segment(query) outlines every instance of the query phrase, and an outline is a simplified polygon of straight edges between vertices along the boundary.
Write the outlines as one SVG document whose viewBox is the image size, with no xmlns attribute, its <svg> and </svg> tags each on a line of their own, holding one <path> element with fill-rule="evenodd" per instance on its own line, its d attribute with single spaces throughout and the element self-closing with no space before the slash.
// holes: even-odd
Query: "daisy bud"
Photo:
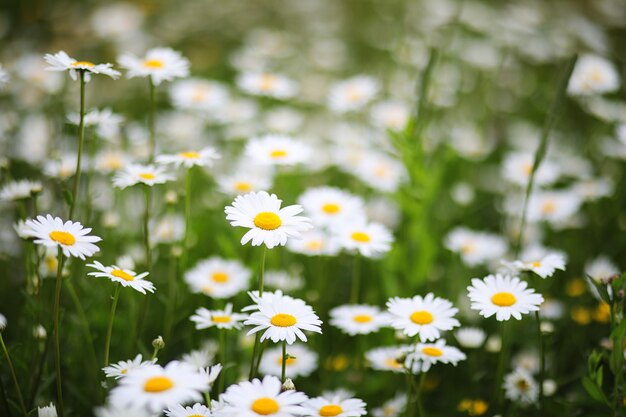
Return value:
<svg viewBox="0 0 626 417">
<path fill-rule="evenodd" d="M 0 315 L 0 332 L 4 330 L 6 328 L 7 324 L 7 320 L 5 316 L 1 314 Z"/>
<path fill-rule="evenodd" d="M 43 188 L 41 184 L 39 183 L 35 183 L 30 190 L 31 196 L 34 196 L 41 193 L 43 190 Z"/>
<path fill-rule="evenodd" d="M 173 205 L 177 203 L 178 201 L 178 195 L 175 191 L 171 190 L 166 193 L 165 198 L 166 203 L 169 204 Z"/>
<path fill-rule="evenodd" d="M 165 343 L 162 337 L 163 336 L 159 336 L 152 341 L 152 345 L 153 347 L 156 351 L 161 350 L 165 347 Z"/>
<path fill-rule="evenodd" d="M 295 385 L 291 379 L 290 378 L 286 378 L 284 383 L 282 384 L 281 388 L 281 392 L 290 391 L 295 391 L 296 389 Z"/>
<path fill-rule="evenodd" d="M 550 322 L 541 322 L 540 327 L 541 332 L 549 334 L 554 332 L 554 325 Z"/>
<path fill-rule="evenodd" d="M 35 326 L 33 330 L 33 337 L 37 339 L 44 340 L 46 339 L 47 335 L 47 333 L 44 327 L 40 324 L 36 326 Z"/>
</svg>

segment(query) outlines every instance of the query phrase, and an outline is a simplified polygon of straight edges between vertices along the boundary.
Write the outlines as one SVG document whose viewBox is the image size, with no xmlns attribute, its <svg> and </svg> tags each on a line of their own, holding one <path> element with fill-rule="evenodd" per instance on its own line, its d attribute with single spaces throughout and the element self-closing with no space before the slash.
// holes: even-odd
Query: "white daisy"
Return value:
<svg viewBox="0 0 626 417">
<path fill-rule="evenodd" d="M 195 293 L 202 293 L 214 298 L 229 298 L 248 288 L 251 272 L 239 260 L 228 260 L 217 257 L 212 257 L 201 261 L 190 270 L 185 273 L 184 278 L 187 283 Z"/>
<path fill-rule="evenodd" d="M 266 339 L 270 339 L 275 343 L 285 340 L 290 345 L 298 339 L 306 343 L 307 338 L 303 330 L 320 333 L 322 332 L 320 327 L 322 323 L 311 307 L 307 305 L 304 301 L 283 295 L 277 292 L 275 296 L 258 298 L 256 297 L 258 311 L 253 312 L 250 316 L 244 323 L 245 325 L 256 326 L 246 334 L 250 335 L 263 330 L 264 332 L 260 339 L 261 342 Z"/>
<path fill-rule="evenodd" d="M 389 325 L 391 318 L 389 314 L 381 311 L 379 307 L 367 305 L 344 305 L 331 309 L 329 312 L 331 324 L 346 333 L 353 336 L 359 334 L 367 334 L 379 331 L 383 327 Z"/>
<path fill-rule="evenodd" d="M 77 257 L 84 260 L 100 250 L 94 243 L 101 241 L 100 237 L 88 235 L 92 229 L 83 227 L 79 222 L 65 221 L 58 217 L 53 218 L 49 213 L 46 217 L 39 215 L 36 220 L 28 219 L 25 224 L 28 229 L 24 232 L 34 238 L 34 243 L 49 247 L 58 247 L 62 249 L 63 253 L 66 257 Z"/>
<path fill-rule="evenodd" d="M 383 403 L 382 407 L 371 410 L 374 417 L 399 417 L 404 411 L 406 407 L 407 399 L 405 394 L 398 394 L 393 398 Z"/>
<path fill-rule="evenodd" d="M 401 330 L 410 338 L 418 334 L 421 341 L 430 341 L 438 339 L 441 335 L 441 331 L 447 331 L 459 326 L 460 322 L 452 317 L 458 312 L 458 309 L 453 307 L 451 302 L 439 297 L 435 297 L 433 293 L 429 293 L 424 297 L 418 295 L 411 298 L 392 297 L 386 304 L 391 317 L 391 326 L 396 329 Z"/>
<path fill-rule="evenodd" d="M 98 272 L 91 272 L 87 274 L 91 276 L 107 278 L 122 285 L 124 287 L 130 287 L 144 295 L 147 291 L 152 293 L 156 290 L 154 284 L 150 281 L 144 279 L 150 272 L 144 272 L 140 274 L 128 269 L 122 269 L 115 265 L 110 266 L 106 266 L 95 260 L 93 264 L 87 264 L 87 266 L 98 270 Z"/>
<path fill-rule="evenodd" d="M 123 54 L 118 59 L 121 66 L 128 70 L 127 75 L 128 78 L 141 77 L 151 77 L 153 84 L 158 85 L 164 81 L 171 81 L 175 78 L 182 78 L 188 76 L 190 63 L 181 53 L 170 48 L 153 48 L 147 52 L 145 58 L 139 58 L 131 54 Z"/>
<path fill-rule="evenodd" d="M 165 415 L 169 417 L 212 417 L 211 409 L 199 403 L 195 403 L 192 407 L 183 407 L 182 405 L 178 405 L 172 406 L 168 409 L 164 411 Z"/>
<path fill-rule="evenodd" d="M 264 282 L 266 286 L 270 288 L 281 289 L 285 291 L 296 291 L 303 288 L 305 284 L 304 280 L 301 276 L 290 273 L 285 271 L 273 270 L 266 270 L 264 276 Z"/>
<path fill-rule="evenodd" d="M 114 364 L 102 368 L 107 378 L 112 378 L 119 379 L 125 377 L 129 373 L 133 371 L 155 363 L 155 360 L 145 361 L 142 359 L 142 355 L 138 354 L 134 359 L 123 361 L 118 362 Z"/>
<path fill-rule="evenodd" d="M 188 364 L 201 371 L 208 367 L 211 364 L 215 357 L 215 350 L 210 346 L 204 346 L 199 349 L 193 350 L 189 352 L 182 355 L 181 361 Z"/>
<path fill-rule="evenodd" d="M 405 103 L 400 101 L 390 100 L 388 101 L 380 102 L 374 105 L 371 110 L 370 116 L 374 125 L 384 129 L 390 129 L 396 131 L 404 129 L 410 117 L 410 107 Z"/>
<path fill-rule="evenodd" d="M 264 165 L 285 165 L 289 166 L 306 162 L 311 155 L 312 151 L 310 147 L 304 143 L 286 135 L 271 134 L 250 139 L 245 146 L 244 153 L 246 159 Z"/>
<path fill-rule="evenodd" d="M 120 151 L 111 149 L 112 150 L 103 150 L 97 153 L 94 163 L 94 168 L 99 172 L 105 173 L 109 173 L 117 171 L 127 166 L 130 162 L 130 158 L 124 153 Z"/>
<path fill-rule="evenodd" d="M 8 83 L 10 79 L 9 73 L 3 68 L 2 64 L 0 64 L 0 88 L 4 87 L 4 85 L 8 84 Z"/>
<path fill-rule="evenodd" d="M 522 319 L 522 314 L 527 314 L 532 311 L 538 311 L 540 305 L 543 301 L 542 295 L 535 293 L 533 289 L 527 288 L 527 283 L 518 278 L 505 275 L 496 274 L 487 276 L 482 280 L 476 278 L 472 279 L 472 285 L 467 287 L 468 291 L 468 296 L 471 302 L 471 309 L 479 311 L 479 314 L 485 317 L 489 317 L 495 314 L 498 321 L 510 320 L 511 315 L 518 320 Z"/>
<path fill-rule="evenodd" d="M 156 157 L 156 162 L 162 164 L 173 164 L 177 167 L 183 165 L 187 168 L 194 166 L 213 166 L 213 161 L 222 157 L 213 147 L 206 147 L 198 151 L 187 151 L 174 154 L 160 155 Z"/>
<path fill-rule="evenodd" d="M 71 177 L 75 174 L 76 164 L 76 154 L 70 154 L 67 153 L 60 155 L 58 159 L 51 159 L 47 160 L 44 164 L 43 170 L 45 174 L 49 177 L 58 179 L 65 180 Z"/>
<path fill-rule="evenodd" d="M 486 335 L 485 331 L 480 328 L 476 327 L 460 327 L 455 333 L 455 337 L 459 344 L 460 345 L 465 348 L 478 348 L 482 346 L 485 341 L 487 335 Z"/>
<path fill-rule="evenodd" d="M 526 405 L 532 404 L 537 402 L 539 394 L 539 387 L 537 383 L 529 372 L 522 368 L 518 368 L 505 376 L 503 386 L 505 393 L 505 397 L 510 400 L 516 402 Z"/>
<path fill-rule="evenodd" d="M 140 183 L 150 186 L 157 184 L 161 184 L 175 179 L 175 177 L 167 173 L 166 167 L 150 165 L 130 164 L 122 170 L 118 171 L 113 179 L 114 186 L 123 189 Z"/>
<path fill-rule="evenodd" d="M 268 110 L 264 117 L 265 126 L 268 131 L 278 133 L 286 134 L 293 133 L 299 130 L 304 121 L 304 116 L 299 112 L 290 107 L 282 107 L 272 108 Z"/>
<path fill-rule="evenodd" d="M 356 218 L 349 222 L 337 226 L 331 230 L 337 243 L 343 248 L 352 251 L 357 251 L 362 255 L 366 257 L 378 257 L 390 250 L 393 239 L 391 232 L 383 225 L 376 223 L 368 223 L 362 218 Z"/>
<path fill-rule="evenodd" d="M 225 207 L 226 218 L 234 226 L 239 226 L 251 229 L 241 239 L 242 246 L 251 240 L 254 247 L 264 244 L 270 249 L 278 245 L 284 246 L 289 238 L 299 238 L 301 232 L 312 228 L 310 219 L 297 215 L 304 210 L 300 205 L 294 205 L 280 208 L 282 201 L 274 194 L 270 195 L 265 191 L 253 192 L 236 198 L 231 206 Z"/>
<path fill-rule="evenodd" d="M 231 385 L 221 397 L 224 405 L 220 410 L 220 415 L 230 417 L 254 417 L 271 415 L 275 417 L 290 417 L 306 414 L 307 410 L 300 405 L 307 400 L 307 396 L 303 393 L 292 390 L 281 392 L 281 382 L 276 376 L 265 376 L 262 381 L 258 379 L 254 379 L 251 381 L 244 381 L 238 384 Z"/>
<path fill-rule="evenodd" d="M 0 200 L 5 201 L 15 201 L 30 198 L 35 193 L 40 193 L 42 190 L 42 185 L 40 181 L 18 180 L 17 181 L 13 181 L 6 184 L 0 190 Z"/>
<path fill-rule="evenodd" d="M 38 417 L 57 417 L 57 411 L 55 405 L 51 402 L 48 406 L 40 407 L 37 408 Z"/>
<path fill-rule="evenodd" d="M 445 243 L 446 248 L 461 255 L 463 262 L 469 266 L 474 266 L 492 261 L 500 258 L 507 252 L 507 245 L 505 240 L 499 236 L 494 234 L 473 231 L 463 227 L 457 227 L 446 236 Z"/>
<path fill-rule="evenodd" d="M 396 191 L 402 182 L 406 177 L 406 170 L 403 164 L 396 159 L 384 153 L 377 151 L 369 151 L 360 158 L 353 172 L 359 179 L 372 188 L 378 191 L 387 193 Z"/>
<path fill-rule="evenodd" d="M 519 186 L 526 187 L 531 175 L 534 162 L 534 155 L 530 153 L 518 152 L 507 154 L 502 164 L 501 174 L 503 178 Z M 544 160 L 535 173 L 534 181 L 537 186 L 544 186 L 552 184 L 559 179 L 560 171 L 558 165 L 549 160 Z"/>
<path fill-rule="evenodd" d="M 273 181 L 273 175 L 271 167 L 245 166 L 241 165 L 230 174 L 221 175 L 217 175 L 215 179 L 217 183 L 218 187 L 221 192 L 230 196 L 235 196 L 246 193 L 270 189 Z"/>
<path fill-rule="evenodd" d="M 531 271 L 544 279 L 553 275 L 557 269 L 558 270 L 565 271 L 566 259 L 562 253 L 554 252 L 538 257 L 529 257 L 530 253 L 524 254 L 521 255 L 522 260 L 517 260 L 509 264 L 517 271 Z"/>
<path fill-rule="evenodd" d="M 412 365 L 406 360 L 408 352 L 411 348 L 408 346 L 392 346 L 390 347 L 381 347 L 370 350 L 365 353 L 365 356 L 371 368 L 376 370 L 389 371 L 397 373 L 402 373 L 406 372 L 406 369 Z M 412 361 L 414 374 L 419 370 L 416 362 Z"/>
<path fill-rule="evenodd" d="M 327 231 L 317 229 L 314 229 L 303 232 L 299 239 L 295 240 L 288 240 L 287 247 L 291 252 L 297 253 L 309 256 L 319 256 L 317 255 L 333 256 L 337 254 L 341 249 L 337 241 L 331 237 Z"/>
<path fill-rule="evenodd" d="M 152 245 L 173 243 L 182 241 L 185 229 L 185 217 L 178 213 L 168 213 L 156 221 L 149 224 L 150 232 L 150 244 Z"/>
<path fill-rule="evenodd" d="M 530 197 L 528 203 L 528 207 L 527 218 L 529 222 L 546 221 L 554 225 L 558 225 L 565 222 L 574 216 L 579 210 L 583 202 L 580 195 L 575 194 L 570 191 L 559 191 L 538 191 L 533 193 Z"/>
<path fill-rule="evenodd" d="M 328 95 L 328 106 L 333 112 L 342 113 L 359 109 L 363 107 L 371 101 L 380 89 L 380 85 L 378 81 L 371 77 L 367 76 L 356 76 L 332 85 Z"/>
<path fill-rule="evenodd" d="M 282 75 L 273 73 L 266 72 L 262 73 L 258 72 L 247 72 L 238 76 L 236 82 L 238 87 L 243 91 L 252 95 L 273 97 L 279 99 L 287 99 L 292 97 L 298 92 L 298 86 L 294 81 Z"/>
<path fill-rule="evenodd" d="M 7 325 L 7 321 L 6 317 L 2 314 L 0 314 L 0 331 L 6 329 Z"/>
<path fill-rule="evenodd" d="M 605 284 L 609 282 L 609 280 L 615 276 L 621 274 L 619 269 L 606 255 L 601 255 L 594 259 L 585 263 L 585 267 L 584 270 L 586 275 L 592 278 L 596 282 Z"/>
<path fill-rule="evenodd" d="M 227 102 L 228 98 L 228 90 L 220 83 L 202 79 L 187 79 L 177 81 L 172 84 L 169 91 L 174 106 L 181 109 L 196 110 L 208 112 L 216 110 Z"/>
<path fill-rule="evenodd" d="M 85 127 L 96 127 L 96 131 L 97 135 L 103 138 L 111 140 L 116 139 L 120 132 L 120 126 L 124 119 L 122 116 L 114 113 L 108 107 L 103 109 L 95 109 L 90 111 L 85 115 L 83 120 Z M 70 113 L 68 116 L 68 121 L 77 126 L 80 124 L 80 114 L 76 113 Z"/>
<path fill-rule="evenodd" d="M 217 327 L 219 329 L 240 329 L 242 326 L 242 321 L 248 319 L 247 315 L 232 312 L 232 304 L 229 302 L 223 310 L 209 310 L 203 307 L 196 310 L 195 314 L 190 317 L 190 320 L 194 322 L 196 329 L 205 329 L 213 327 Z"/>
<path fill-rule="evenodd" d="M 222 365 L 218 363 L 209 367 L 206 367 L 200 370 L 200 371 L 205 377 L 211 387 L 213 384 L 217 379 L 221 372 L 223 368 L 223 366 Z M 214 406 L 213 409 L 215 409 Z"/>
<path fill-rule="evenodd" d="M 303 404 L 304 407 L 308 409 L 307 416 L 324 417 L 358 417 L 367 414 L 366 408 L 366 403 L 357 398 L 349 398 L 327 397 L 322 396 L 310 399 Z"/>
<path fill-rule="evenodd" d="M 364 216 L 364 203 L 362 199 L 338 188 L 325 186 L 321 187 L 310 188 L 301 195 L 298 199 L 298 203 L 301 204 L 307 214 L 311 216 L 313 223 L 320 226 L 327 226 L 342 222 L 350 221 L 352 218 Z"/>
<path fill-rule="evenodd" d="M 584 95 L 601 94 L 616 91 L 619 87 L 620 83 L 618 73 L 613 63 L 601 57 L 594 55 L 585 54 L 578 59 L 569 81 L 567 89 L 568 93 L 574 95 Z"/>
<path fill-rule="evenodd" d="M 208 391 L 209 385 L 205 377 L 188 364 L 172 361 L 164 367 L 157 365 L 149 365 L 131 372 L 125 377 L 121 379 L 119 385 L 111 390 L 109 396 L 109 402 L 124 407 L 144 407 L 153 412 L 160 412 L 165 408 L 190 401 L 202 400 L 202 392 Z"/>
<path fill-rule="evenodd" d="M 460 361 L 466 359 L 466 355 L 458 349 L 451 346 L 447 346 L 445 340 L 440 339 L 433 343 L 418 343 L 407 357 L 407 361 L 415 360 L 419 365 L 422 372 L 427 372 L 431 366 L 437 363 L 453 364 L 455 366 Z"/>
<path fill-rule="evenodd" d="M 84 72 L 84 78 L 87 83 L 90 79 L 92 74 L 103 74 L 115 79 L 121 75 L 119 71 L 112 69 L 112 64 L 108 63 L 104 64 L 94 64 L 93 62 L 85 61 L 79 61 L 70 57 L 65 51 L 60 51 L 55 54 L 46 54 L 43 59 L 50 65 L 44 69 L 51 71 L 68 71 L 73 81 L 78 79 L 77 72 Z"/>
<path fill-rule="evenodd" d="M 286 360 L 285 367 L 285 374 L 287 378 L 305 377 L 310 375 L 318 368 L 318 354 L 309 349 L 303 344 L 296 343 L 290 346 L 287 352 L 290 357 Z M 265 350 L 259 366 L 259 370 L 262 374 L 280 376 L 282 371 L 283 356 L 282 353 L 282 347 L 276 346 Z"/>
</svg>

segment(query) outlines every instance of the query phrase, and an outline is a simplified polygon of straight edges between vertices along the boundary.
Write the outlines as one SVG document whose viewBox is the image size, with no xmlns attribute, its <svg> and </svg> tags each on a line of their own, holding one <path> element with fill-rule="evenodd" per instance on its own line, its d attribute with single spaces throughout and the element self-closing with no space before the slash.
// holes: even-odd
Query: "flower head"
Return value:
<svg viewBox="0 0 626 417">
<path fill-rule="evenodd" d="M 172 164 L 177 167 L 184 166 L 187 168 L 194 166 L 212 166 L 214 160 L 219 159 L 221 156 L 216 150 L 210 147 L 206 147 L 198 151 L 188 151 L 172 154 L 160 155 L 156 157 L 156 162 L 162 164 Z"/>
<path fill-rule="evenodd" d="M 79 61 L 71 57 L 65 51 L 60 51 L 55 54 L 47 54 L 43 57 L 49 65 L 45 70 L 52 71 L 69 71 L 71 77 L 74 81 L 78 79 L 77 72 L 83 72 L 86 83 L 90 80 L 92 74 L 103 74 L 115 79 L 121 75 L 119 71 L 112 69 L 112 64 L 108 63 L 104 64 L 94 64 L 93 62 L 85 61 Z"/>
<path fill-rule="evenodd" d="M 148 186 L 152 186 L 156 184 L 162 184 L 175 178 L 172 175 L 168 174 L 166 168 L 161 166 L 148 165 L 130 164 L 122 170 L 118 171 L 113 179 L 114 186 L 123 189 L 140 183 Z"/>
<path fill-rule="evenodd" d="M 459 320 L 452 318 L 459 310 L 453 307 L 451 302 L 439 297 L 435 297 L 433 293 L 429 293 L 424 297 L 418 295 L 411 298 L 405 298 L 395 297 L 390 299 L 387 303 L 388 310 L 391 315 L 391 326 L 404 332 L 407 336 L 412 337 L 418 334 L 421 341 L 430 341 L 438 339 L 441 335 L 441 331 L 446 331 L 451 329 L 460 325 Z"/>
<path fill-rule="evenodd" d="M 83 227 L 79 222 L 68 221 L 64 222 L 60 217 L 52 217 L 49 213 L 46 217 L 39 215 L 36 220 L 28 219 L 25 224 L 26 228 L 25 233 L 35 239 L 34 242 L 47 247 L 58 247 L 62 249 L 63 253 L 66 257 L 77 257 L 84 260 L 86 256 L 89 257 L 100 250 L 94 243 L 101 241 L 100 237 L 88 235 L 92 229 Z"/>
<path fill-rule="evenodd" d="M 233 305 L 229 302 L 223 310 L 209 310 L 203 307 L 196 310 L 195 314 L 190 317 L 190 320 L 194 322 L 196 329 L 206 329 L 212 327 L 216 327 L 219 329 L 240 329 L 242 326 L 241 322 L 249 317 L 245 314 L 233 313 L 232 310 Z"/>
<path fill-rule="evenodd" d="M 110 266 L 106 266 L 95 260 L 93 264 L 88 264 L 86 265 L 97 270 L 97 272 L 91 272 L 87 274 L 91 276 L 107 278 L 114 282 L 121 284 L 124 287 L 130 287 L 143 294 L 146 294 L 146 291 L 153 293 L 155 290 L 154 284 L 150 281 L 144 279 L 150 272 L 144 272 L 140 274 L 128 269 L 121 268 L 115 265 Z"/>
<path fill-rule="evenodd" d="M 128 78 L 141 77 L 151 77 L 153 84 L 158 85 L 165 81 L 171 81 L 176 78 L 180 78 L 188 76 L 190 63 L 181 53 L 170 48 L 155 48 L 148 51 L 143 59 L 131 54 L 123 54 L 118 59 L 121 66 L 128 70 L 127 75 Z"/>
</svg>

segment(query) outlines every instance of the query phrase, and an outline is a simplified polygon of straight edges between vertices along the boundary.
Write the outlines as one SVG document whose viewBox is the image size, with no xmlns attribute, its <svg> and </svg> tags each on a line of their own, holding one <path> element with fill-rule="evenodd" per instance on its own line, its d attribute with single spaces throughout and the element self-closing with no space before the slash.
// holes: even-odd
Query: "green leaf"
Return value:
<svg viewBox="0 0 626 417">
<path fill-rule="evenodd" d="M 590 396 L 592 398 L 597 401 L 606 405 L 610 405 L 606 397 L 601 388 L 596 385 L 592 380 L 587 377 L 583 377 L 582 382 L 583 386 L 587 392 Z"/>
<path fill-rule="evenodd" d="M 73 197 L 70 191 L 66 189 L 64 189 L 63 192 L 63 197 L 65 201 L 68 206 L 71 206 L 73 201 Z"/>
</svg>

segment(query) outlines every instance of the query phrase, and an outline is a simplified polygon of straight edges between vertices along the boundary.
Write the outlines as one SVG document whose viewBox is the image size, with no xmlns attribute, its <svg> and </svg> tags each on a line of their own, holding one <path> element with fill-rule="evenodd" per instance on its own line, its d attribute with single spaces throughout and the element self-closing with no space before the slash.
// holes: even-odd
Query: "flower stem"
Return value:
<svg viewBox="0 0 626 417">
<path fill-rule="evenodd" d="M 225 373 L 226 369 L 225 365 L 226 361 L 226 346 L 225 335 L 226 329 L 218 329 L 219 337 L 220 360 L 223 366 L 223 368 L 220 377 L 219 375 L 219 380 L 218 393 L 222 393 L 225 385 L 225 377 L 226 377 Z"/>
<path fill-rule="evenodd" d="M 352 283 L 350 302 L 354 304 L 358 303 L 359 299 L 360 286 L 361 272 L 361 255 L 357 251 L 354 260 Z"/>
<path fill-rule="evenodd" d="M 149 103 L 148 122 L 150 146 L 149 150 L 150 152 L 149 157 L 149 161 L 153 162 L 155 155 L 156 145 L 155 122 L 156 105 L 155 94 L 155 86 L 151 76 L 148 77 L 149 85 Z"/>
<path fill-rule="evenodd" d="M 426 372 L 422 372 L 420 378 L 419 384 L 417 388 L 416 397 L 416 402 L 418 414 L 419 417 L 425 417 L 425 413 L 423 408 L 422 397 L 422 393 L 426 375 Z"/>
<path fill-rule="evenodd" d="M 506 366 L 507 357 L 508 349 L 508 322 L 501 322 L 501 345 L 494 389 L 494 398 L 496 398 L 496 403 L 498 407 L 498 410 L 502 411 L 503 407 L 503 391 L 502 384 L 504 373 Z"/>
<path fill-rule="evenodd" d="M 538 341 L 539 345 L 540 357 L 539 382 L 538 414 L 541 417 L 542 415 L 544 395 L 544 387 L 543 387 L 545 376 L 545 350 L 543 337 L 541 327 L 540 312 L 535 310 L 535 314 L 537 329 Z"/>
<path fill-rule="evenodd" d="M 56 380 L 57 402 L 59 414 L 59 417 L 63 417 L 64 411 L 62 390 L 61 367 L 60 344 L 60 325 L 59 321 L 60 315 L 60 302 L 62 285 L 61 287 L 63 268 L 65 259 L 61 247 L 58 248 L 57 265 L 57 271 L 55 287 L 55 296 L 53 310 L 54 329 L 55 337 L 54 343 L 55 345 L 55 362 Z"/>
<path fill-rule="evenodd" d="M 259 293 L 259 297 L 261 297 L 264 291 L 264 274 L 265 264 L 266 258 L 267 248 L 268 247 L 264 246 L 263 247 L 260 266 L 258 287 Z"/>
<path fill-rule="evenodd" d="M 183 248 L 181 263 L 180 268 L 183 272 L 187 267 L 188 254 L 189 246 L 189 233 L 191 224 L 191 217 L 190 213 L 191 209 L 191 173 L 193 168 L 192 167 L 187 170 L 186 174 L 185 183 L 185 205 L 184 209 L 185 215 L 185 228 L 183 242 Z"/>
<path fill-rule="evenodd" d="M 80 70 L 80 108 L 79 137 L 79 144 L 76 163 L 76 168 L 73 187 L 72 196 L 69 209 L 69 219 L 73 219 L 74 212 L 77 204 L 81 172 L 81 161 L 84 143 L 84 136 L 85 128 L 84 124 L 85 112 L 85 70 Z"/>
<path fill-rule="evenodd" d="M 0 332 L 0 342 L 8 363 L 11 374 L 18 396 L 20 406 L 25 417 L 29 416 L 28 415 L 27 409 L 26 409 L 21 390 L 16 376 L 14 367 L 9 354 L 8 349 L 7 349 L 2 336 L 2 332 Z"/>
<path fill-rule="evenodd" d="M 286 367 L 287 357 L 286 344 L 287 346 L 286 340 L 283 340 L 282 345 L 282 354 L 281 375 L 281 382 L 284 383 L 286 378 Z"/>
<path fill-rule="evenodd" d="M 258 361 L 255 366 L 255 360 L 259 351 L 260 338 L 260 334 L 258 331 L 255 336 L 255 340 L 251 360 L 251 365 L 249 375 L 249 380 L 253 379 L 256 373 L 257 368 L 261 358 L 259 353 Z M 264 288 L 264 274 L 265 264 L 266 258 L 267 248 L 264 244 L 261 257 L 260 266 L 258 285 L 258 294 L 260 298 L 263 294 Z"/>
<path fill-rule="evenodd" d="M 108 366 L 109 362 L 109 355 L 111 338 L 114 319 L 117 304 L 119 296 L 120 285 L 116 283 L 115 288 L 108 324 L 106 338 L 105 342 L 104 359 L 104 367 Z"/>
<path fill-rule="evenodd" d="M 151 195 L 151 187 L 146 185 L 144 186 L 145 198 L 145 207 L 143 221 L 144 235 L 144 239 L 145 259 L 147 270 L 150 274 L 152 264 L 150 242 L 150 238 L 149 221 L 150 217 Z"/>
</svg>

